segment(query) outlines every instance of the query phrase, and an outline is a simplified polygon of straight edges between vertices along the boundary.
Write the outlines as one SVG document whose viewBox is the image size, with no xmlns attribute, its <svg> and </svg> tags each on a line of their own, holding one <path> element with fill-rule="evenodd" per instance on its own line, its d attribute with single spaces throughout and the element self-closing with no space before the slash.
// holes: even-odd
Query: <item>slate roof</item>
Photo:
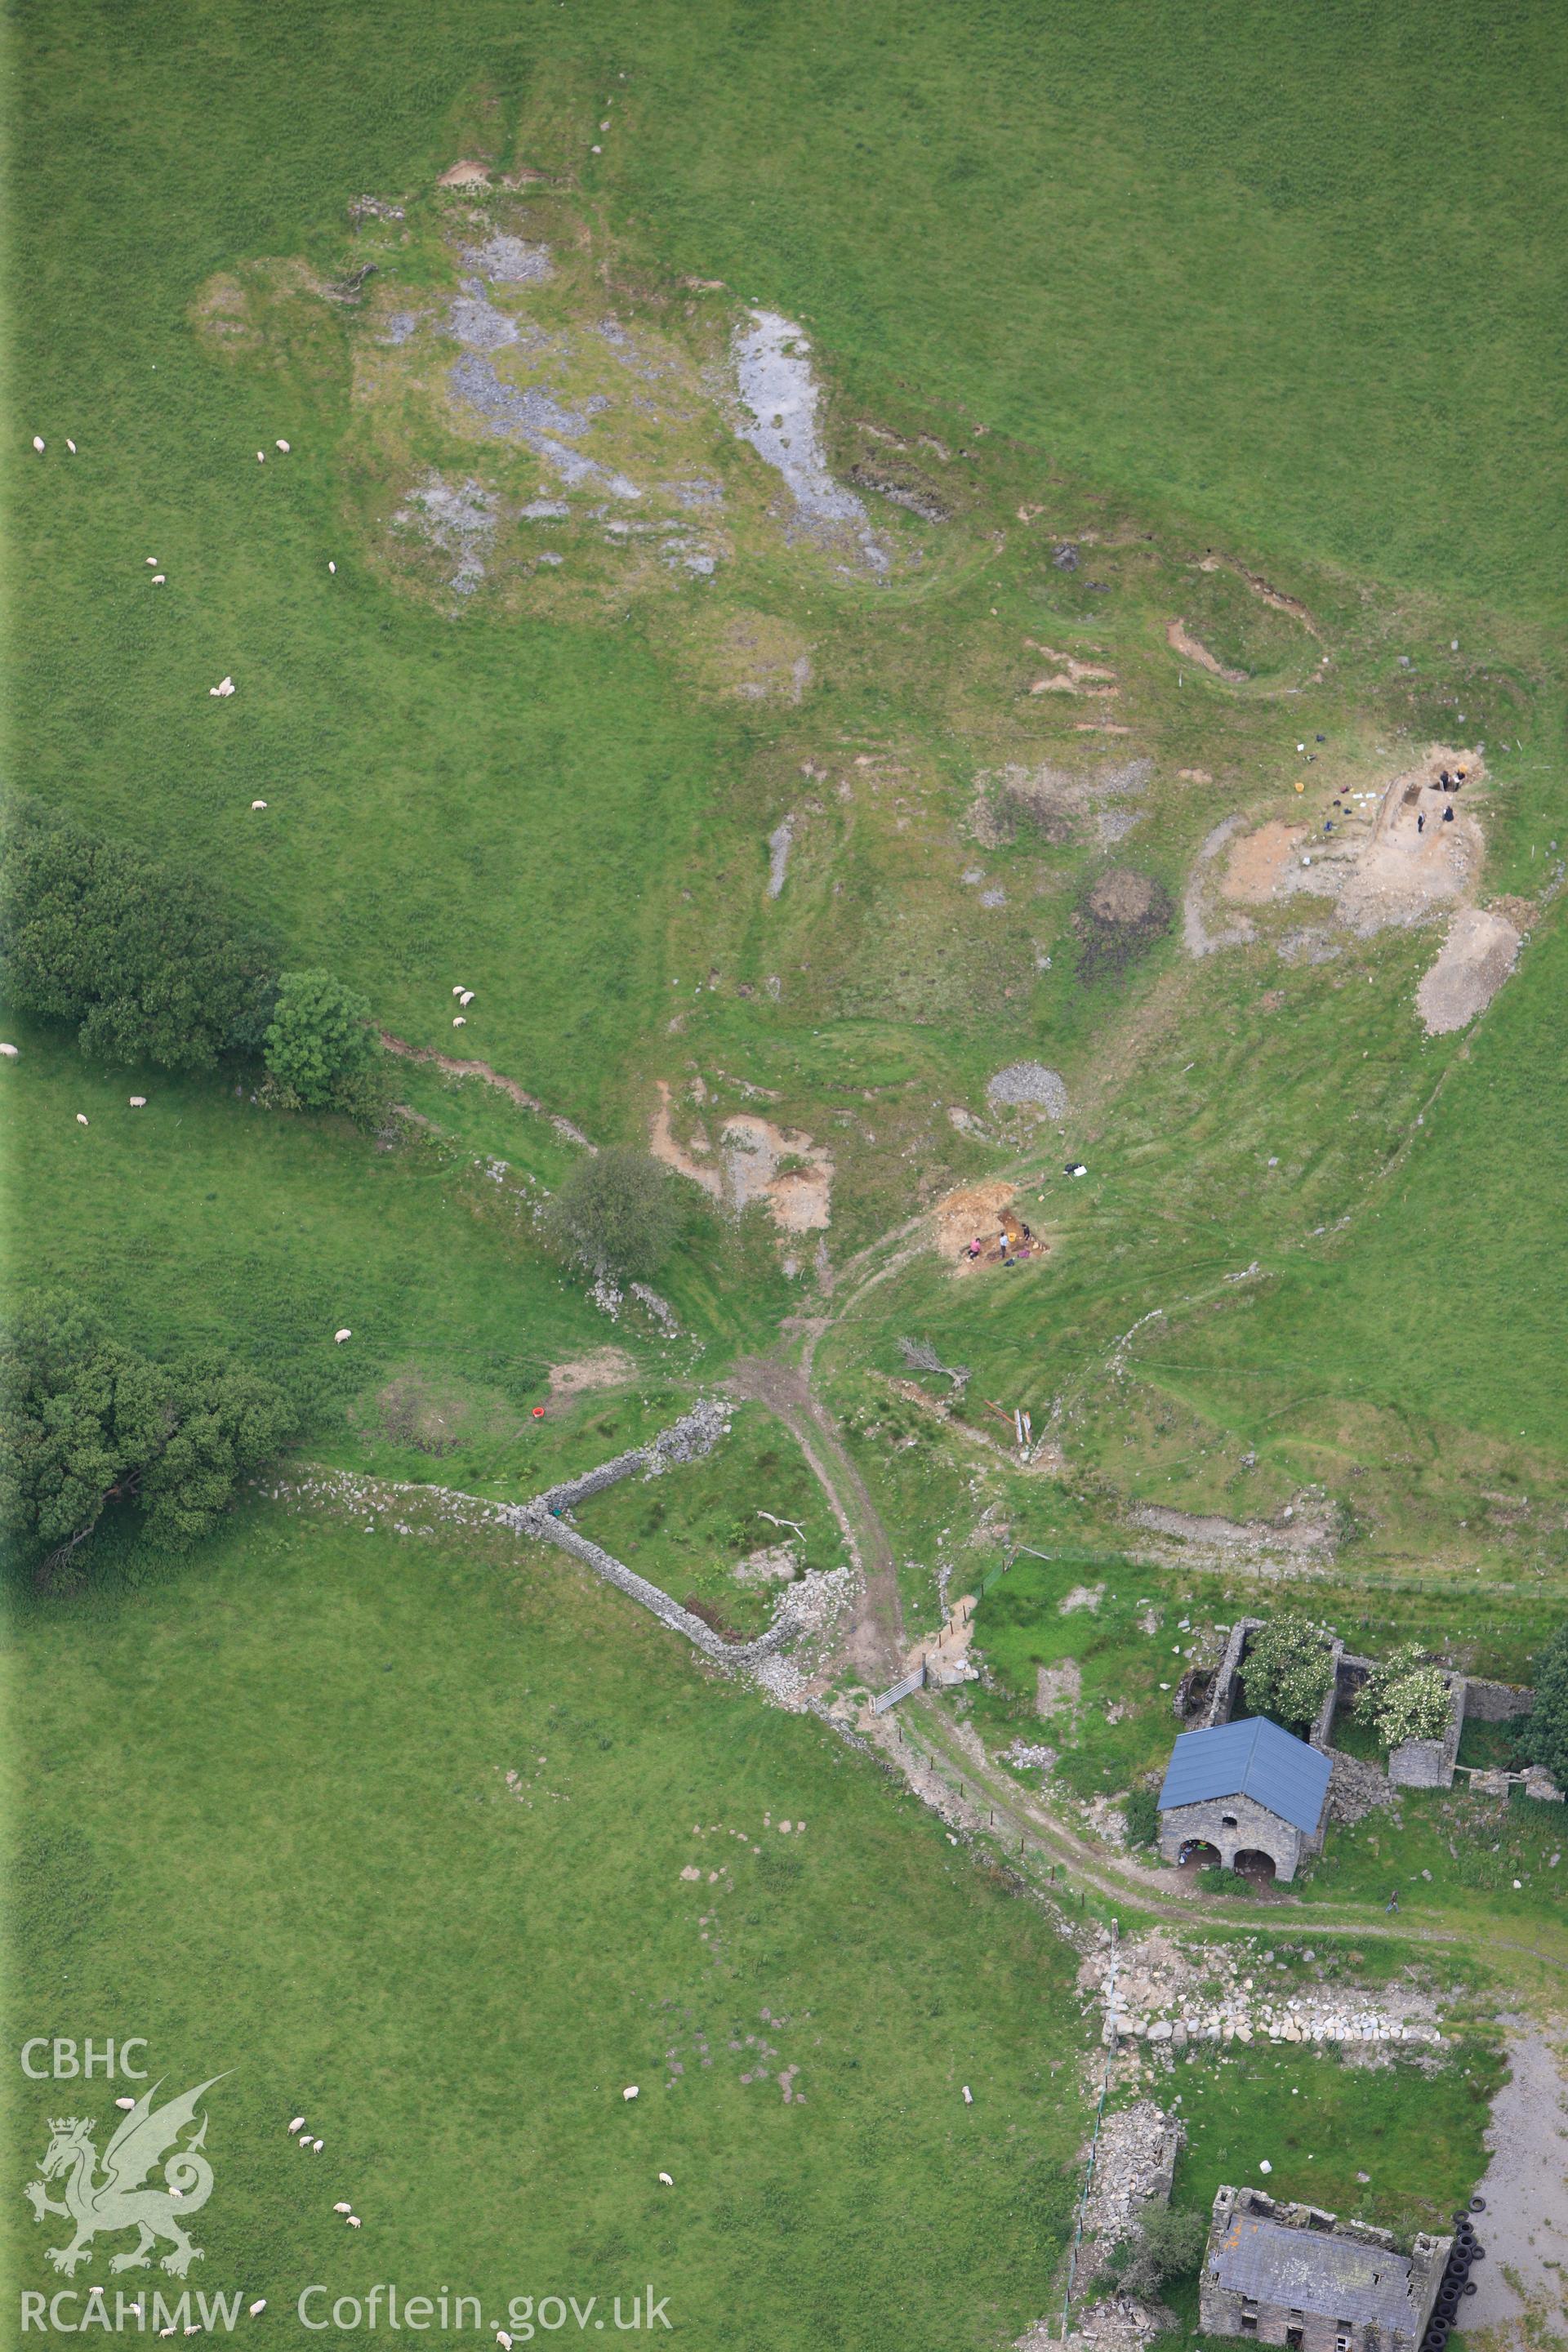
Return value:
<svg viewBox="0 0 1568 2352">
<path fill-rule="evenodd" d="M 1331 1770 L 1329 1758 L 1265 1717 L 1255 1717 L 1177 1736 L 1159 1800 L 1160 1810 L 1245 1794 L 1309 1835 L 1317 1831 Z"/>
<path fill-rule="evenodd" d="M 1409 2256 L 1338 2235 L 1288 2226 L 1258 2214 L 1237 2210 L 1207 2257 L 1210 2273 L 1221 2286 L 1265 2303 L 1358 2324 L 1375 2322 L 1386 2329 L 1412 2333 L 1422 2316 Z"/>
</svg>

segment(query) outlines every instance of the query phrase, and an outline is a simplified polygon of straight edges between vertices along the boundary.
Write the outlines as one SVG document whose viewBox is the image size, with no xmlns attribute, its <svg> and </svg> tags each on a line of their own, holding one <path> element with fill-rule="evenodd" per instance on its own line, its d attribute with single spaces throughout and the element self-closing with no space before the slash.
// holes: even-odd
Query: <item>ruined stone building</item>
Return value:
<svg viewBox="0 0 1568 2352">
<path fill-rule="evenodd" d="M 1216 2193 L 1200 2284 L 1200 2323 L 1205 2334 L 1249 2337 L 1295 2352 L 1417 2352 L 1448 2261 L 1451 2239 L 1418 2234 L 1409 2253 L 1398 2252 L 1391 2233 L 1306 2205 L 1280 2203 L 1252 2189 L 1223 2187 Z"/>
<path fill-rule="evenodd" d="M 1301 1860 L 1322 1846 L 1331 1771 L 1329 1757 L 1265 1717 L 1253 1717 L 1178 1735 L 1160 1795 L 1161 1853 L 1170 1863 L 1191 1858 L 1194 1853 L 1228 1868 L 1269 1863 L 1279 1882 L 1291 1881 Z"/>
</svg>

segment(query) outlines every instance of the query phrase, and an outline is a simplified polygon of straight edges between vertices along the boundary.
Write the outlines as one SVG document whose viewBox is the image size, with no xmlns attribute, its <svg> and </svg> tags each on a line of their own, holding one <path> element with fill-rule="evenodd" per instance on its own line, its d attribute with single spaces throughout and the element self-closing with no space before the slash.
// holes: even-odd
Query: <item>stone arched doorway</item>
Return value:
<svg viewBox="0 0 1568 2352">
<path fill-rule="evenodd" d="M 1276 1880 L 1278 1865 L 1275 1857 L 1259 1848 L 1243 1848 L 1237 1852 L 1232 1866 L 1238 1875 L 1258 1885 L 1272 1885 Z"/>
<path fill-rule="evenodd" d="M 1221 1866 L 1222 1856 L 1218 1848 L 1207 1840 L 1194 1837 L 1184 1840 L 1181 1846 L 1178 1858 L 1180 1866 L 1200 1869 Z"/>
</svg>

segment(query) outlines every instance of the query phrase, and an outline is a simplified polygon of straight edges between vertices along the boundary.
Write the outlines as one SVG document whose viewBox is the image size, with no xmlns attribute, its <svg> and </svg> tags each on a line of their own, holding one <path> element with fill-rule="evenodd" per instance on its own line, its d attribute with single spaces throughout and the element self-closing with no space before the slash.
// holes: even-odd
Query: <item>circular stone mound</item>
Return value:
<svg viewBox="0 0 1568 2352">
<path fill-rule="evenodd" d="M 1068 1092 L 1062 1076 L 1037 1062 L 1018 1062 L 996 1073 L 987 1084 L 987 1100 L 994 1106 L 1021 1105 L 1039 1108 L 1056 1121 L 1065 1119 L 1068 1106 Z"/>
</svg>

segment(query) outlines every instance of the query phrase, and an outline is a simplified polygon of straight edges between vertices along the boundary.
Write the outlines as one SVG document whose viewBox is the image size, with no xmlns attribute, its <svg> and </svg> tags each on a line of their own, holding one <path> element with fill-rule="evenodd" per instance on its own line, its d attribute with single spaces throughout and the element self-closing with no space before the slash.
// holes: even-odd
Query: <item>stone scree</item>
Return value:
<svg viewBox="0 0 1568 2352">
<path fill-rule="evenodd" d="M 1279 2203 L 1254 2189 L 1222 2186 L 1216 2193 L 1200 2284 L 1200 2323 L 1205 2334 L 1249 2337 L 1300 2352 L 1416 2352 L 1439 2291 L 1453 2241 L 1417 2233 L 1408 2255 L 1398 2252 L 1392 2233 L 1304 2204 Z"/>
</svg>

